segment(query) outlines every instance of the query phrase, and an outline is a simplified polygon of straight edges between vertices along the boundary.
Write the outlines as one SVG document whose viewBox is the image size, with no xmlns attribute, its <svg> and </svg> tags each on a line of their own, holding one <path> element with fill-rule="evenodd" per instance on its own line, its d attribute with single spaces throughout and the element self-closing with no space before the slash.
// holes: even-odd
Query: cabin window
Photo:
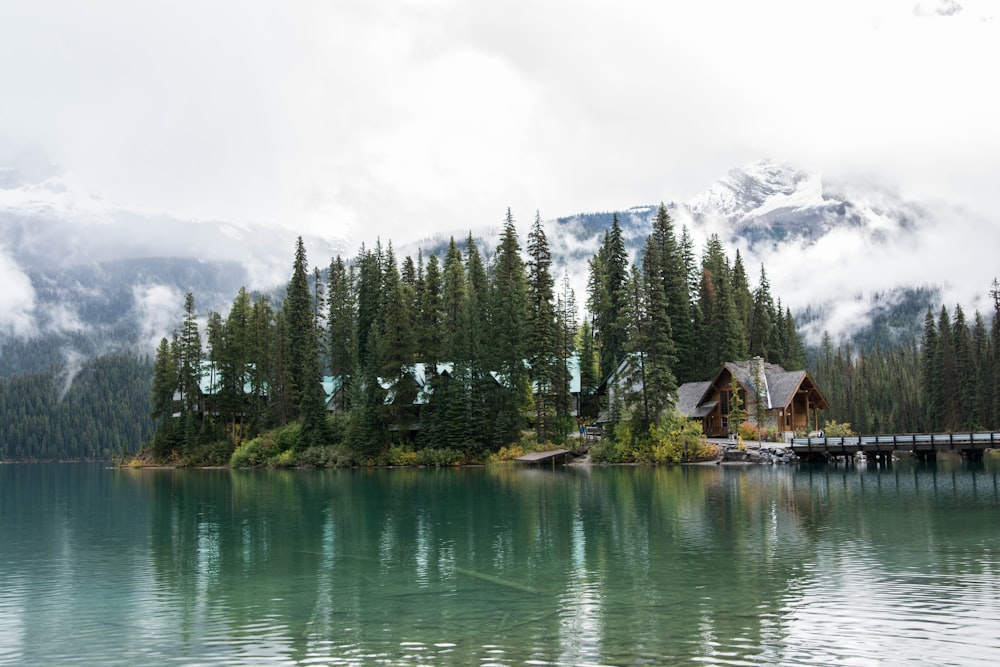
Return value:
<svg viewBox="0 0 1000 667">
<path fill-rule="evenodd" d="M 791 425 L 791 418 L 790 413 L 786 414 L 785 421 L 786 426 L 790 427 Z"/>
<path fill-rule="evenodd" d="M 720 410 L 723 415 L 727 415 L 729 412 L 729 403 L 730 391 L 721 391 L 720 394 Z"/>
<path fill-rule="evenodd" d="M 724 431 L 728 430 L 729 426 L 729 420 L 727 416 L 723 416 L 721 420 L 722 428 Z"/>
</svg>

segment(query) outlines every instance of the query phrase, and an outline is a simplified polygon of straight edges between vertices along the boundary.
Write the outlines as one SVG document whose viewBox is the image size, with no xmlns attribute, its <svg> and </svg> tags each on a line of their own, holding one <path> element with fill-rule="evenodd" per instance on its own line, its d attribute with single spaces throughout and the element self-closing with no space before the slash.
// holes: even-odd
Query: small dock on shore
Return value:
<svg viewBox="0 0 1000 667">
<path fill-rule="evenodd" d="M 555 450 L 529 453 L 515 459 L 515 462 L 522 463 L 539 465 L 544 462 L 550 462 L 554 466 L 558 458 L 562 457 L 564 464 L 568 459 L 572 454 L 571 450 L 564 449 L 557 449 Z"/>
</svg>

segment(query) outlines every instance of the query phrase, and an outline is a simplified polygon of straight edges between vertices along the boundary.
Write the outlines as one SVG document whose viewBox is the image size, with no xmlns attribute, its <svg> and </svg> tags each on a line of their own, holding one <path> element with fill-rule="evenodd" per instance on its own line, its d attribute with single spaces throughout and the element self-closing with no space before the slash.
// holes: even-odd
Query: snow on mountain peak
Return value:
<svg viewBox="0 0 1000 667">
<path fill-rule="evenodd" d="M 778 208 L 795 209 L 817 205 L 823 201 L 822 180 L 820 176 L 795 169 L 787 165 L 777 164 L 765 159 L 751 165 L 732 169 L 725 177 L 689 202 L 687 207 L 696 215 L 719 215 L 731 218 L 738 222 L 758 217 Z"/>
</svg>

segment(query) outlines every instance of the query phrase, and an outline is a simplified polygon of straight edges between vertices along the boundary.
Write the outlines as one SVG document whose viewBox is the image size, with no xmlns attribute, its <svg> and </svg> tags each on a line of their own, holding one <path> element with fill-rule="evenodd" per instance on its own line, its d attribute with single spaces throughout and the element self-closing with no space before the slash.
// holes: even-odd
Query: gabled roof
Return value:
<svg viewBox="0 0 1000 667">
<path fill-rule="evenodd" d="M 786 407 L 791 403 L 797 391 L 799 391 L 804 381 L 809 380 L 809 388 L 819 396 L 821 406 L 824 410 L 830 407 L 805 370 L 787 371 L 779 365 L 765 362 L 758 358 L 739 362 L 726 362 L 711 384 L 717 384 L 723 371 L 728 370 L 741 386 L 755 393 L 759 392 L 764 396 L 769 409 Z M 754 381 L 754 364 L 760 364 L 763 387 L 757 388 Z"/>
<path fill-rule="evenodd" d="M 691 382 L 681 385 L 677 390 L 677 396 L 676 407 L 682 415 L 692 418 L 696 416 L 700 404 L 712 385 L 712 381 L 706 381 L 702 382 Z"/>
</svg>

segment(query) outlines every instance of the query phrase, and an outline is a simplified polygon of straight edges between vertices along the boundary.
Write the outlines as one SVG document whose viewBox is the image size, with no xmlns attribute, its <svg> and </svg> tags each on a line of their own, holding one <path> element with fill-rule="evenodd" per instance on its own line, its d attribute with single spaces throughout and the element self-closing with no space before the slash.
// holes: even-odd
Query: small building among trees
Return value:
<svg viewBox="0 0 1000 667">
<path fill-rule="evenodd" d="M 787 371 L 780 366 L 765 362 L 760 356 L 743 362 L 726 362 L 711 381 L 686 383 L 678 388 L 676 408 L 686 417 L 701 420 L 703 431 L 708 437 L 726 437 L 735 431 L 745 421 L 790 437 L 798 432 L 819 430 L 819 410 L 828 410 L 830 406 L 816 384 L 806 371 Z"/>
</svg>

